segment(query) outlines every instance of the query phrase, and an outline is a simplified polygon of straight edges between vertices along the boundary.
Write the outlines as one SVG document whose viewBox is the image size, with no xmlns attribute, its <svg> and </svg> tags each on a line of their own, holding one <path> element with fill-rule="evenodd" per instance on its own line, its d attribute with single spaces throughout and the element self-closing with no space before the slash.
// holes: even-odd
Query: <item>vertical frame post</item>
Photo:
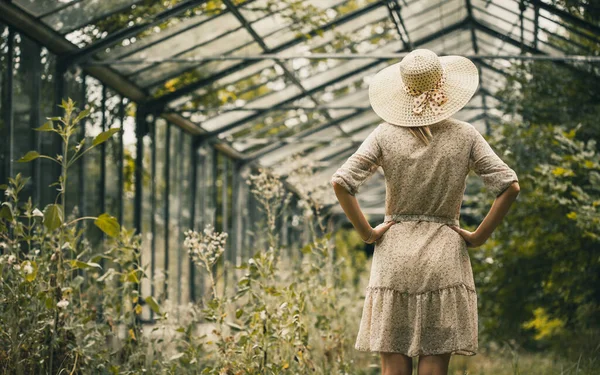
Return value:
<svg viewBox="0 0 600 375">
<path fill-rule="evenodd" d="M 149 130 L 150 132 L 152 148 L 151 151 L 151 196 L 151 214 L 150 229 L 152 234 L 150 248 L 151 246 L 151 255 L 150 270 L 151 274 L 150 278 L 151 286 L 151 296 L 155 297 L 155 281 L 156 259 L 156 193 L 156 182 L 157 178 L 156 171 L 156 150 L 157 146 L 156 127 L 156 119 L 153 119 L 152 124 Z M 154 321 L 154 311 L 150 308 L 150 320 Z M 122 172 L 119 176 L 122 182 Z M 122 195 L 122 189 L 121 191 L 121 197 Z M 123 105 L 121 107 L 122 110 Z"/>
<path fill-rule="evenodd" d="M 33 130 L 41 125 L 41 53 L 41 49 L 38 43 L 32 42 L 35 46 L 35 56 L 30 59 L 31 67 L 31 71 L 32 97 L 30 117 L 30 142 L 31 140 L 30 149 L 41 152 L 41 140 L 40 133 Z M 36 159 L 31 162 L 32 184 L 32 200 L 34 204 L 39 205 L 41 192 L 41 176 L 40 159 Z"/>
<path fill-rule="evenodd" d="M 163 215 L 165 224 L 164 229 L 165 230 L 164 237 L 164 268 L 165 276 L 163 285 L 165 300 L 169 298 L 169 289 L 168 291 L 169 283 L 169 241 L 170 209 L 169 199 L 170 189 L 170 178 L 171 130 L 171 125 L 167 122 L 166 127 L 165 163 L 164 172 L 165 187 L 164 198 L 164 210 Z"/>
<path fill-rule="evenodd" d="M 8 183 L 8 178 L 13 176 L 12 164 L 14 148 L 13 121 L 13 71 L 14 49 L 14 32 L 12 28 L 9 28 L 8 36 L 7 69 L 3 78 L 2 99 L 2 114 L 4 126 L 2 130 L 2 137 L 5 141 L 5 146 L 0 154 L 2 161 L 0 168 L 0 184 Z"/>
<path fill-rule="evenodd" d="M 190 199 L 190 229 L 195 231 L 196 221 L 196 203 L 197 197 L 198 153 L 198 143 L 197 138 L 193 137 L 191 139 L 191 152 L 189 156 L 190 157 L 191 171 L 191 181 L 190 188 L 191 192 Z M 196 302 L 196 293 L 195 289 L 196 281 L 195 269 L 193 261 L 190 258 L 189 263 L 189 300 L 192 302 Z"/>
</svg>

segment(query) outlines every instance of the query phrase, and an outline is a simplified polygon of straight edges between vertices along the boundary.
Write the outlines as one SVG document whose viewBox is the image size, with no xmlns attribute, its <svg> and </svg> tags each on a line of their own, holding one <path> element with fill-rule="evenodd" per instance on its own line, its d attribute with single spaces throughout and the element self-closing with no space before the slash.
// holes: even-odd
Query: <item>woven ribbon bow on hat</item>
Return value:
<svg viewBox="0 0 600 375">
<path fill-rule="evenodd" d="M 445 72 L 441 77 L 441 78 L 432 89 L 425 91 L 416 90 L 405 85 L 404 86 L 405 91 L 412 96 L 414 96 L 412 112 L 417 115 L 421 114 L 428 104 L 434 114 L 439 114 L 445 111 L 443 104 L 447 102 L 448 98 L 442 87 L 445 81 Z"/>
</svg>

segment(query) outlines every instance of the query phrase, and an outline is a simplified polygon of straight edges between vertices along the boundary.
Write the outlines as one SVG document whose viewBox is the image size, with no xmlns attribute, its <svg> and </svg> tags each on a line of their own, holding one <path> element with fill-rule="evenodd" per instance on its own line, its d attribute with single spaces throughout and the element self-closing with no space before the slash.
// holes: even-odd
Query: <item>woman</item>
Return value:
<svg viewBox="0 0 600 375">
<path fill-rule="evenodd" d="M 412 374 L 412 357 L 419 356 L 418 371 L 420 375 L 447 374 L 450 355 L 475 355 L 478 349 L 477 298 L 468 249 L 483 245 L 502 220 L 520 190 L 516 173 L 497 156 L 483 137 L 471 124 L 450 117 L 467 104 L 477 89 L 479 79 L 477 67 L 468 59 L 460 56 L 438 56 L 428 49 L 416 49 L 404 57 L 401 62 L 387 67 L 376 74 L 369 87 L 369 98 L 374 111 L 384 120 L 369 135 L 357 150 L 332 176 L 331 181 L 340 204 L 348 218 L 366 243 L 375 243 L 371 273 L 355 348 L 361 351 L 380 352 L 383 375 Z M 466 184 L 466 177 L 471 169 L 480 176 L 487 188 L 496 198 L 488 214 L 473 233 L 459 228 L 460 209 Z M 372 228 L 363 215 L 355 197 L 359 188 L 379 167 L 383 168 L 386 183 L 385 222 Z"/>
</svg>

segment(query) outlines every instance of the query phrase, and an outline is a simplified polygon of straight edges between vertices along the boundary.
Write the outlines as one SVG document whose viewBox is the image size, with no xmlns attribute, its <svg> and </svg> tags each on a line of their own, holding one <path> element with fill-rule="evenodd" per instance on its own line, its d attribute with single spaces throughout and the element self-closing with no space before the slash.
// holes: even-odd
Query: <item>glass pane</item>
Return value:
<svg viewBox="0 0 600 375">
<path fill-rule="evenodd" d="M 76 29 L 91 22 L 91 21 L 105 16 L 114 11 L 123 10 L 128 6 L 136 2 L 136 0 L 82 0 L 84 1 L 72 2 L 73 4 L 47 16 L 42 17 L 42 21 L 59 33 L 65 33 Z"/>
<path fill-rule="evenodd" d="M 267 154 L 259 159 L 259 163 L 264 166 L 272 166 L 278 161 L 286 157 L 288 157 L 298 152 L 300 152 L 314 146 L 313 144 L 309 143 L 291 143 L 274 151 Z"/>
<path fill-rule="evenodd" d="M 416 41 L 462 20 L 467 16 L 467 12 L 463 2 L 455 0 L 432 4 L 429 2 L 416 2 L 411 4 L 408 8 L 404 7 L 402 13 L 408 33 L 412 41 Z"/>
<path fill-rule="evenodd" d="M 251 111 L 232 111 L 210 119 L 202 124 L 203 128 L 209 131 L 213 131 L 236 121 L 239 121 L 252 115 L 257 112 Z M 290 98 L 301 93 L 301 90 L 296 86 L 287 86 L 287 87 L 259 99 L 253 102 L 254 105 L 262 107 L 271 107 L 282 101 Z"/>
<path fill-rule="evenodd" d="M 122 192 L 121 188 L 117 182 L 121 172 L 118 168 L 121 157 L 120 152 L 121 148 L 120 145 L 119 132 L 109 142 L 105 143 L 106 155 L 106 179 L 109 183 L 106 184 L 106 212 L 115 216 L 119 215 L 119 210 L 122 198 L 121 197 Z M 107 90 L 107 96 L 105 102 L 106 129 L 113 127 L 121 128 L 119 113 L 121 100 L 121 97 L 110 90 Z"/>
<path fill-rule="evenodd" d="M 186 255 L 187 249 L 183 247 L 184 237 L 184 231 L 191 229 L 191 212 L 190 208 L 192 204 L 191 195 L 191 178 L 192 174 L 191 155 L 192 138 L 189 134 L 182 133 L 181 148 L 182 156 L 180 164 L 180 188 L 179 197 L 181 201 L 181 205 L 179 217 L 178 247 L 178 274 L 180 274 L 179 281 L 181 285 L 180 292 L 180 299 L 181 303 L 187 303 L 190 299 L 190 290 L 189 286 L 190 272 L 190 257 Z"/>
<path fill-rule="evenodd" d="M 159 60 L 165 58 L 185 58 L 200 55 L 220 54 L 225 51 L 250 41 L 244 30 L 232 31 L 240 28 L 240 24 L 234 16 L 228 13 L 215 17 L 207 22 L 199 23 L 197 19 L 190 19 L 185 22 L 197 25 L 165 40 L 147 47 L 137 52 L 129 54 L 125 57 L 121 57 L 121 61 L 136 60 Z M 115 65 L 116 69 L 125 75 L 138 75 L 142 73 L 158 69 L 165 74 L 170 72 L 159 63 L 155 64 L 136 64 Z M 165 33 L 159 31 L 151 38 L 145 38 L 144 43 L 148 43 L 153 39 L 164 38 L 163 33 L 173 34 L 173 30 L 167 29 Z M 171 64 L 178 68 L 186 64 Z M 119 58 L 111 55 L 107 58 Z M 121 47 L 121 52 L 127 48 Z"/>
<path fill-rule="evenodd" d="M 192 95 L 186 95 L 170 103 L 168 107 L 180 110 L 196 110 L 210 117 L 218 112 L 216 111 L 208 111 L 208 109 L 228 109 L 239 105 L 243 105 L 247 102 L 239 99 L 239 93 L 257 90 L 260 83 L 264 84 L 280 75 L 273 68 L 274 64 L 272 60 L 263 60 L 259 62 L 216 81 L 209 87 L 205 87 L 197 91 Z M 230 96 L 234 94 L 235 101 L 232 103 L 224 103 L 219 97 L 226 96 Z M 265 91 L 271 91 L 270 87 L 260 86 L 261 93 Z M 196 121 L 203 121 L 208 117 L 200 117 Z"/>
<path fill-rule="evenodd" d="M 137 140 L 135 131 L 136 127 L 135 114 L 135 104 L 130 102 L 125 110 L 126 116 L 123 122 L 123 129 L 122 133 L 123 145 L 123 174 L 124 178 L 123 199 L 123 206 L 124 212 L 123 219 L 124 225 L 128 228 L 133 228 L 134 218 L 134 194 L 135 190 L 134 179 L 134 170 L 135 160 L 137 156 L 136 143 Z"/>
<path fill-rule="evenodd" d="M 156 165 L 154 181 L 155 185 L 155 211 L 154 215 L 155 227 L 155 255 L 156 259 L 155 270 L 156 275 L 152 275 L 155 288 L 155 295 L 160 297 L 161 302 L 164 297 L 164 283 L 166 275 L 165 271 L 166 265 L 165 249 L 167 245 L 165 242 L 167 227 L 165 221 L 166 217 L 165 212 L 167 206 L 166 193 L 166 185 L 169 177 L 165 176 L 167 157 L 167 124 L 164 119 L 156 118 L 156 139 L 155 143 L 156 151 Z"/>
<path fill-rule="evenodd" d="M 372 1 L 351 1 L 329 0 L 327 1 L 307 1 L 305 2 L 311 4 L 304 8 L 299 8 L 291 9 L 287 7 L 278 13 L 253 23 L 252 26 L 263 39 L 268 48 L 275 48 L 298 37 L 300 34 L 304 34 L 309 32 L 316 27 L 332 21 L 346 14 L 359 10 Z M 303 18 L 311 20 L 314 24 L 298 21 Z"/>
<path fill-rule="evenodd" d="M 103 213 L 100 199 L 101 195 L 101 187 L 103 182 L 101 176 L 101 166 L 103 162 L 101 155 L 100 147 L 95 147 L 83 156 L 86 190 L 85 211 L 88 216 L 97 216 Z M 102 84 L 92 77 L 86 76 L 85 82 L 86 90 L 86 101 L 92 106 L 93 110 L 87 120 L 85 131 L 86 144 L 92 144 L 93 139 L 102 132 L 102 113 L 101 109 L 103 97 L 102 94 Z M 101 231 L 92 224 L 88 225 L 91 244 L 97 244 L 101 237 Z"/>
<path fill-rule="evenodd" d="M 168 224 L 169 236 L 169 265 L 168 269 L 169 291 L 169 299 L 172 301 L 179 301 L 180 295 L 179 285 L 181 281 L 178 258 L 182 255 L 180 254 L 181 246 L 179 242 L 180 220 L 181 201 L 180 196 L 182 192 L 182 174 L 181 176 L 183 136 L 182 131 L 171 124 L 170 166 L 169 205 L 169 220 Z"/>
<path fill-rule="evenodd" d="M 32 40 L 20 34 L 15 34 L 13 44 L 13 62 L 12 66 L 13 84 L 12 100 L 13 120 L 12 128 L 13 160 L 17 160 L 32 149 L 32 143 L 34 132 L 30 128 L 38 126 L 38 109 L 34 108 L 38 99 L 40 59 L 40 47 Z M 20 173 L 25 177 L 33 177 L 33 163 L 24 163 L 12 162 L 13 176 Z M 23 197 L 33 196 L 33 180 L 30 179 L 23 191 Z M 51 132 L 42 138 L 49 142 L 55 139 Z"/>
<path fill-rule="evenodd" d="M 152 91 L 153 96 L 158 96 L 194 81 L 208 77 L 239 63 L 237 60 L 226 60 L 222 61 L 215 60 L 200 64 L 196 62 L 192 64 L 195 68 L 182 74 L 186 70 L 185 66 L 190 64 L 164 63 L 148 72 L 137 73 L 131 78 L 143 86 L 155 86 Z M 196 54 L 201 55 L 218 55 L 222 54 L 236 56 L 253 55 L 262 52 L 262 50 L 257 43 L 248 43 L 252 39 L 245 31 L 241 30 L 227 36 L 227 40 L 218 41 L 186 53 L 179 57 L 186 58 L 188 57 L 193 58 Z M 232 49 L 226 47 L 237 46 Z M 237 38 L 231 35 L 237 35 Z"/>
<path fill-rule="evenodd" d="M 175 39 L 187 34 L 189 36 L 188 30 L 201 29 L 207 22 L 211 18 L 210 14 L 201 13 L 192 17 L 181 20 L 173 25 L 160 26 L 156 26 L 135 37 L 120 41 L 105 51 L 100 52 L 97 57 L 101 59 L 117 59 L 125 57 L 134 56 L 144 48 L 151 47 L 162 44 L 161 52 L 169 49 L 164 47 L 176 43 Z M 217 15 L 214 19 L 221 19 Z"/>
<path fill-rule="evenodd" d="M 151 188 L 152 182 L 152 150 L 155 146 L 153 143 L 151 134 L 146 134 L 143 140 L 144 146 L 142 159 L 143 177 L 142 179 L 143 183 L 142 203 L 141 230 L 142 235 L 141 250 L 141 259 L 142 267 L 146 268 L 150 273 L 153 249 L 152 243 L 154 234 L 152 230 L 152 215 L 147 213 L 152 213 L 152 192 Z M 141 285 L 142 295 L 147 296 L 151 295 L 152 281 L 148 278 L 144 278 Z M 150 319 L 150 307 L 146 304 L 141 312 L 144 319 Z"/>
<path fill-rule="evenodd" d="M 17 0 L 13 0 L 13 3 L 25 10 L 36 18 L 45 14 L 56 10 L 62 8 L 69 6 L 76 1 L 82 1 L 80 0 Z"/>
</svg>

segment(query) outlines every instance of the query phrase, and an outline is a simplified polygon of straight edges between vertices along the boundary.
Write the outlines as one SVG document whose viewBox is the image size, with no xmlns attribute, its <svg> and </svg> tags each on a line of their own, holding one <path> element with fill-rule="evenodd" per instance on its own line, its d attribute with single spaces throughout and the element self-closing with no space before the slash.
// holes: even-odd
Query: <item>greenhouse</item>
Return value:
<svg viewBox="0 0 600 375">
<path fill-rule="evenodd" d="M 331 178 L 383 121 L 370 105 L 369 86 L 375 74 L 418 49 L 466 57 L 476 65 L 479 79 L 476 93 L 453 118 L 473 125 L 501 158 L 517 172 L 522 192 L 503 223 L 483 246 L 468 250 L 479 297 L 479 356 L 453 358 L 449 369 L 457 374 L 594 374 L 598 365 L 600 328 L 600 143 L 600 6 L 591 0 L 5 0 L 0 3 L 0 182 L 3 192 L 0 229 L 0 374 L 62 374 L 382 374 L 379 357 L 354 349 L 375 247 L 354 229 L 331 185 Z M 386 179 L 380 167 L 360 187 L 355 199 L 374 229 L 386 216 Z M 460 214 L 462 227 L 474 231 L 492 205 L 494 196 L 476 176 L 469 177 Z"/>
</svg>

